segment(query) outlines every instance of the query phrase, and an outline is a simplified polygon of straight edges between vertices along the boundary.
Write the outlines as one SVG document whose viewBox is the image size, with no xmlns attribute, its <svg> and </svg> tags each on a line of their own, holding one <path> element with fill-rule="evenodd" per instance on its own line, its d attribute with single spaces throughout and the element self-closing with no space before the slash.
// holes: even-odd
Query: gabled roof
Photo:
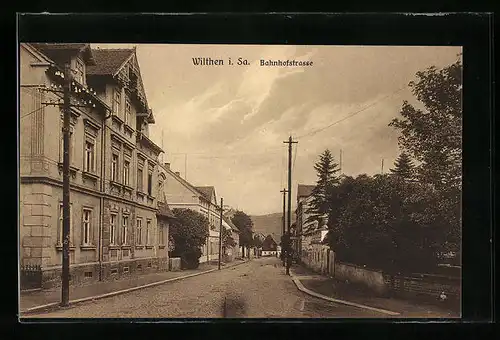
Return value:
<svg viewBox="0 0 500 340">
<path fill-rule="evenodd" d="M 169 207 L 167 202 L 160 202 L 160 200 L 157 204 L 158 206 L 158 210 L 157 214 L 159 217 L 168 218 L 175 218 L 174 214 L 172 212 Z"/>
<path fill-rule="evenodd" d="M 297 197 L 307 197 L 311 195 L 315 187 L 315 185 L 308 185 L 298 184 Z"/>
<path fill-rule="evenodd" d="M 87 74 L 92 75 L 108 75 L 113 76 L 118 72 L 128 59 L 132 57 L 135 51 L 134 49 L 92 49 L 96 65 L 87 68 Z"/>
<path fill-rule="evenodd" d="M 93 67 L 96 63 L 95 59 L 89 44 L 83 43 L 31 43 L 31 47 L 32 46 L 44 54 L 48 57 L 56 61 L 59 60 L 62 54 L 68 53 L 72 55 L 81 53 L 83 57 L 85 62 L 89 67 Z"/>
<path fill-rule="evenodd" d="M 275 234 L 273 233 L 269 235 L 277 245 L 278 244 L 280 243 Z"/>
<path fill-rule="evenodd" d="M 40 50 L 36 48 L 33 44 L 27 43 L 21 43 L 20 46 L 27 50 L 31 54 L 35 57 L 42 62 L 45 62 L 49 64 L 54 64 L 56 63 L 52 60 Z"/>
<path fill-rule="evenodd" d="M 271 234 L 270 234 L 266 236 L 262 243 L 262 250 L 266 251 L 269 250 L 276 250 L 277 247 L 279 243 L 277 242 L 276 241 Z M 275 244 L 272 246 L 273 242 Z"/>
<path fill-rule="evenodd" d="M 215 188 L 212 186 L 196 186 L 195 189 L 199 191 L 205 198 L 211 202 L 212 200 L 212 198 L 215 193 Z"/>
<path fill-rule="evenodd" d="M 239 232 L 239 229 L 234 225 L 230 219 L 231 218 L 229 218 L 225 216 L 223 216 L 223 221 L 225 221 L 234 231 Z"/>
</svg>

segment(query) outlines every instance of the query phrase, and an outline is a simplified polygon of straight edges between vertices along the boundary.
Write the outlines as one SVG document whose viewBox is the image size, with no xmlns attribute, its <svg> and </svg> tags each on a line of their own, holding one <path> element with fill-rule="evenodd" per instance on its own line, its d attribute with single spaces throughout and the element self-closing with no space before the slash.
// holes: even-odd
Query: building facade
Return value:
<svg viewBox="0 0 500 340">
<path fill-rule="evenodd" d="M 237 227 L 232 223 L 230 219 L 225 216 L 223 216 L 223 226 L 225 229 L 230 231 L 230 235 L 233 240 L 234 240 L 235 244 L 233 247 L 224 247 L 223 245 L 223 253 L 225 257 L 225 261 L 231 261 L 237 258 L 241 258 L 239 243 L 239 231 Z"/>
<path fill-rule="evenodd" d="M 278 251 L 279 253 L 278 246 L 278 242 L 274 239 L 272 235 L 267 235 L 262 244 L 262 256 L 278 256 Z"/>
<path fill-rule="evenodd" d="M 72 76 L 71 89 L 70 174 L 70 270 L 72 283 L 107 279 L 119 276 L 158 270 L 168 270 L 168 247 L 166 247 L 169 221 L 172 217 L 166 201 L 158 201 L 158 157 L 162 150 L 149 139 L 148 125 L 154 123 L 153 112 L 148 106 L 135 49 L 92 50 L 88 44 L 21 44 L 20 51 L 20 258 L 22 265 L 31 264 L 41 265 L 44 285 L 59 285 L 62 260 L 62 168 L 63 149 L 62 136 L 62 112 L 59 106 L 47 104 L 62 100 L 62 70 L 66 64 L 70 64 Z M 36 91 L 40 88 L 52 89 L 52 91 Z"/>
<path fill-rule="evenodd" d="M 171 209 L 190 209 L 200 213 L 208 218 L 209 224 L 208 236 L 205 244 L 202 248 L 202 254 L 200 258 L 200 263 L 218 259 L 219 249 L 220 210 L 220 208 L 217 204 L 216 196 L 214 187 L 196 187 L 181 177 L 179 172 L 172 171 L 170 167 L 170 163 L 166 163 L 161 166 L 161 171 L 165 178 L 163 186 L 163 191 Z"/>
<path fill-rule="evenodd" d="M 312 193 L 315 186 L 313 185 L 307 185 L 299 184 L 297 190 L 297 197 L 296 220 L 295 237 L 297 238 L 293 243 L 295 252 L 300 258 L 305 245 L 305 237 L 304 232 L 314 225 L 315 221 L 308 221 L 308 219 L 311 215 L 308 213 L 308 209 L 311 207 Z"/>
</svg>

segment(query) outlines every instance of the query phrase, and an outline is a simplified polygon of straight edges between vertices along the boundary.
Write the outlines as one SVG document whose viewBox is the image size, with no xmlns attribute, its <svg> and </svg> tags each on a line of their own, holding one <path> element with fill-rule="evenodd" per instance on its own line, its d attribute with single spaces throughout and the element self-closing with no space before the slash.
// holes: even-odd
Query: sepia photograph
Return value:
<svg viewBox="0 0 500 340">
<path fill-rule="evenodd" d="M 18 223 L 19 317 L 29 319 L 68 318 L 152 318 L 162 320 L 183 318 L 368 319 L 461 318 L 462 282 L 462 46 L 189 44 L 20 42 L 18 47 L 19 145 L 19 218 Z"/>
</svg>

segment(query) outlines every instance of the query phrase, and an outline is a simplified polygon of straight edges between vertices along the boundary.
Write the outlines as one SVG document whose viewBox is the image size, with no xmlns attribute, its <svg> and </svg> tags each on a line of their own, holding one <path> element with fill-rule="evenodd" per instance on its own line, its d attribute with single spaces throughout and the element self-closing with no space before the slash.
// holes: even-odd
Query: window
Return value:
<svg viewBox="0 0 500 340">
<path fill-rule="evenodd" d="M 148 183 L 147 181 L 148 189 L 148 195 L 151 196 L 152 196 L 152 172 L 150 171 L 148 171 Z"/>
<path fill-rule="evenodd" d="M 142 219 L 138 218 L 137 221 L 137 227 L 136 240 L 136 244 L 138 245 L 142 245 Z"/>
<path fill-rule="evenodd" d="M 116 214 L 111 214 L 110 217 L 110 243 L 111 245 L 115 245 L 116 243 Z"/>
<path fill-rule="evenodd" d="M 162 225 L 159 225 L 158 228 L 158 239 L 159 237 L 158 243 L 159 245 L 163 245 L 165 244 L 164 239 L 164 229 Z"/>
<path fill-rule="evenodd" d="M 62 246 L 63 242 L 63 205 L 64 204 L 60 203 L 59 208 L 59 218 L 58 235 L 57 244 Z M 69 234 L 70 246 L 72 243 L 72 233 L 73 227 L 72 223 L 73 221 L 72 217 L 73 213 L 72 204 L 70 204 L 70 236 Z"/>
<path fill-rule="evenodd" d="M 117 154 L 113 154 L 112 156 L 111 171 L 111 181 L 112 181 L 116 182 L 118 179 L 117 173 L 118 169 L 118 156 Z"/>
<path fill-rule="evenodd" d="M 123 216 L 122 221 L 122 245 L 126 245 L 127 244 L 128 230 L 128 225 L 129 217 L 127 216 Z"/>
<path fill-rule="evenodd" d="M 124 118 L 125 124 L 130 125 L 131 123 L 131 105 L 129 100 L 127 99 L 126 98 L 125 109 L 125 113 Z"/>
<path fill-rule="evenodd" d="M 114 115 L 119 116 L 121 115 L 121 94 L 120 90 L 115 89 L 114 91 L 112 107 L 113 113 Z"/>
<path fill-rule="evenodd" d="M 89 209 L 84 209 L 83 212 L 83 216 L 82 229 L 83 227 L 82 234 L 82 245 L 87 246 L 91 245 L 91 223 L 92 211 Z"/>
<path fill-rule="evenodd" d="M 151 221 L 149 220 L 147 220 L 146 233 L 146 243 L 147 245 L 151 245 Z"/>
<path fill-rule="evenodd" d="M 84 171 L 89 172 L 95 172 L 95 146 L 94 142 L 90 140 L 86 140 L 85 142 L 85 146 L 84 167 Z"/>
<path fill-rule="evenodd" d="M 81 59 L 77 59 L 76 61 L 75 80 L 79 82 L 80 84 L 84 84 L 85 82 L 85 77 L 84 79 L 85 73 L 84 68 L 84 64 Z"/>
<path fill-rule="evenodd" d="M 137 172 L 137 189 L 139 192 L 143 192 L 143 169 L 140 167 L 138 167 Z"/>
<path fill-rule="evenodd" d="M 130 171 L 130 163 L 128 160 L 124 160 L 123 167 L 123 184 L 128 186 L 129 185 Z"/>
</svg>

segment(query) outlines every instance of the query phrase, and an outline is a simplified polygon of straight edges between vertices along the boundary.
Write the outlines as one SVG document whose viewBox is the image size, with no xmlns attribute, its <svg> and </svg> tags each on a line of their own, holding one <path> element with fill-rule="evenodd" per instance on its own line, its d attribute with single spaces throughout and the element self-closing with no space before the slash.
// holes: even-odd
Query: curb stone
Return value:
<svg viewBox="0 0 500 340">
<path fill-rule="evenodd" d="M 343 300 L 336 299 L 320 294 L 306 288 L 300 281 L 296 276 L 290 273 L 293 281 L 299 290 L 309 295 L 331 302 L 352 306 L 364 309 L 370 310 L 389 315 L 394 316 L 400 315 L 400 313 L 382 309 L 377 308 L 351 302 Z"/>
<path fill-rule="evenodd" d="M 171 282 L 172 282 L 213 272 L 219 270 L 215 268 L 197 273 L 190 274 L 147 284 L 139 286 L 111 292 L 99 295 L 87 297 L 69 301 L 69 306 L 67 307 L 61 307 L 59 302 L 56 302 L 38 306 L 33 307 L 20 311 L 20 318 L 22 314 L 30 314 L 38 312 L 55 310 L 62 308 L 67 308 L 71 306 L 80 303 L 89 301 L 93 301 L 105 298 L 123 294 L 142 289 L 156 286 Z M 244 261 L 230 266 L 221 266 L 221 270 L 238 266 L 250 262 L 248 261 Z"/>
</svg>

